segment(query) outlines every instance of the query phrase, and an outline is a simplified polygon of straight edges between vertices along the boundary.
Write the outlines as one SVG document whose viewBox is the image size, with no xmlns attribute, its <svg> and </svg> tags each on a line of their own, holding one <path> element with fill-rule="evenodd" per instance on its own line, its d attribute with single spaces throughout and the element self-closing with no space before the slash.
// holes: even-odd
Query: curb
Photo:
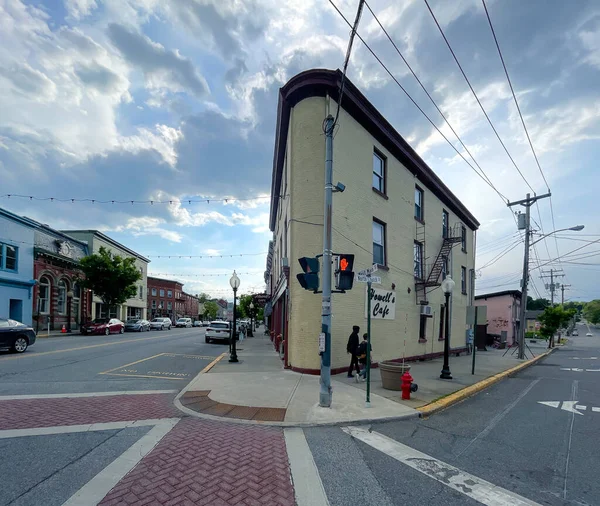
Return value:
<svg viewBox="0 0 600 506">
<path fill-rule="evenodd" d="M 252 425 L 291 428 L 297 427 L 302 428 L 314 427 L 337 426 L 352 424 L 365 424 L 380 423 L 421 417 L 421 413 L 417 411 L 403 415 L 379 418 L 372 418 L 356 420 L 333 421 L 311 422 L 282 422 L 253 420 L 230 418 L 200 413 L 192 410 L 182 405 L 179 399 L 189 390 L 192 383 L 203 374 L 207 372 L 229 353 L 223 353 L 209 364 L 188 383 L 176 396 L 173 402 L 174 406 L 183 413 L 189 416 L 207 420 L 244 425 Z"/>
<path fill-rule="evenodd" d="M 515 366 L 455 392 L 439 400 L 423 406 L 416 408 L 421 418 L 427 417 L 445 409 L 481 391 L 513 374 L 527 368 L 553 353 L 557 348 L 555 347 L 529 360 Z"/>
</svg>

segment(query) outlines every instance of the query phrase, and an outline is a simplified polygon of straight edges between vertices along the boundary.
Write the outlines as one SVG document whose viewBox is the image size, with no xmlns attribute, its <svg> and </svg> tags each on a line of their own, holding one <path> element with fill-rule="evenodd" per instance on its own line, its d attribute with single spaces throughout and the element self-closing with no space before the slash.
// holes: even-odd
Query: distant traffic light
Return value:
<svg viewBox="0 0 600 506">
<path fill-rule="evenodd" d="M 297 278 L 303 288 L 307 290 L 317 291 L 319 287 L 319 262 L 318 258 L 303 257 L 298 259 L 301 267 L 304 272 L 297 274 Z"/>
<path fill-rule="evenodd" d="M 354 278 L 354 272 L 352 271 L 354 260 L 354 254 L 341 254 L 337 256 L 335 275 L 335 286 L 337 290 L 342 290 L 344 291 L 352 289 Z"/>
</svg>

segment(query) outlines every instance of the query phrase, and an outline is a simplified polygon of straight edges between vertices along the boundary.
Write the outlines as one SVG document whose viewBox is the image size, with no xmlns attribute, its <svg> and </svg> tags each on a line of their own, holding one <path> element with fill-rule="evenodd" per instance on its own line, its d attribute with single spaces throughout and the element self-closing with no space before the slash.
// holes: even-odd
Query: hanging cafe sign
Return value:
<svg viewBox="0 0 600 506">
<path fill-rule="evenodd" d="M 376 319 L 395 320 L 395 315 L 396 297 L 395 290 L 389 290 L 373 287 L 372 286 L 368 294 L 371 299 L 371 318 Z M 365 317 L 367 317 L 367 300 L 365 297 Z"/>
</svg>

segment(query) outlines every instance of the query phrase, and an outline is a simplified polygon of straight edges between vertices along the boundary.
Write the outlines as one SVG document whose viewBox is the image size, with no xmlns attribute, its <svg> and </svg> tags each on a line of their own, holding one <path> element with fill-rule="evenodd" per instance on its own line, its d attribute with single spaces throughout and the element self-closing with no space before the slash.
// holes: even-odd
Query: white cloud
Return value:
<svg viewBox="0 0 600 506">
<path fill-rule="evenodd" d="M 166 220 L 153 217 L 142 216 L 140 217 L 129 218 L 126 224 L 111 228 L 104 229 L 119 232 L 130 232 L 136 237 L 149 235 L 158 236 L 169 241 L 177 243 L 182 242 L 183 236 L 179 233 L 160 226 L 164 224 Z"/>
<path fill-rule="evenodd" d="M 157 124 L 154 132 L 144 127 L 138 127 L 138 134 L 126 137 L 119 138 L 119 145 L 126 150 L 135 153 L 141 150 L 153 149 L 159 153 L 167 164 L 174 168 L 177 162 L 177 157 L 176 144 L 182 137 L 182 131 L 165 125 Z"/>
<path fill-rule="evenodd" d="M 94 10 L 98 7 L 96 0 L 65 0 L 65 7 L 70 16 L 78 20 L 87 16 Z"/>
</svg>

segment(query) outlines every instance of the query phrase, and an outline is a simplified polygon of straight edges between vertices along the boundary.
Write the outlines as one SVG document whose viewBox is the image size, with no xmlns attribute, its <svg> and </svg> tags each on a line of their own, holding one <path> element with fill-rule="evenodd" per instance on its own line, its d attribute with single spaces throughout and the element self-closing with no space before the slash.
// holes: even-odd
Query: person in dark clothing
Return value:
<svg viewBox="0 0 600 506">
<path fill-rule="evenodd" d="M 363 340 L 358 347 L 356 352 L 361 368 L 360 372 L 355 378 L 358 383 L 360 379 L 365 380 L 367 371 L 366 367 L 367 361 L 367 347 L 369 351 L 369 355 L 371 355 L 372 347 L 368 341 L 368 335 L 366 332 L 363 336 Z"/>
<path fill-rule="evenodd" d="M 355 367 L 357 374 L 360 373 L 360 369 L 358 360 L 357 351 L 359 344 L 359 332 L 360 328 L 357 326 L 353 326 L 353 330 L 348 339 L 347 348 L 347 352 L 352 356 L 351 360 L 350 365 L 348 369 L 348 377 L 350 378 L 354 377 L 352 373 Z"/>
</svg>

